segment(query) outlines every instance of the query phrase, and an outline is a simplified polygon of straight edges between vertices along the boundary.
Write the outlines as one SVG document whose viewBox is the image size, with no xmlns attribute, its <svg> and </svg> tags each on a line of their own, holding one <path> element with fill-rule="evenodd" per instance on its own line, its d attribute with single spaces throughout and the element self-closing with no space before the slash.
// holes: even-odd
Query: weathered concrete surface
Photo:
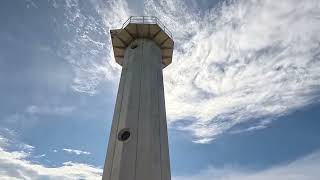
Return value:
<svg viewBox="0 0 320 180">
<path fill-rule="evenodd" d="M 108 147 L 107 156 L 105 163 L 102 180 L 171 180 L 166 118 L 162 69 L 162 61 L 161 50 L 155 42 L 147 39 L 137 39 L 129 45 L 125 51 L 124 61 L 122 67 L 122 71 L 111 130 Z M 118 134 L 124 129 L 130 130 L 130 138 L 124 141 L 119 140 Z"/>
</svg>

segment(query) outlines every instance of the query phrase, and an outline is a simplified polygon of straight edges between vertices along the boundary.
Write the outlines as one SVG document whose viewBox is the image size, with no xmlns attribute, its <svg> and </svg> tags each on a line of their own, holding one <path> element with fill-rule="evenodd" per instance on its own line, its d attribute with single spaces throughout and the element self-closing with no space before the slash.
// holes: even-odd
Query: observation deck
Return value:
<svg viewBox="0 0 320 180">
<path fill-rule="evenodd" d="M 160 47 L 161 51 L 162 60 L 162 64 L 166 67 L 172 62 L 172 58 L 174 45 L 172 34 L 168 29 L 157 17 L 151 16 L 131 16 L 123 25 L 121 29 L 116 29 L 110 30 L 111 36 L 114 55 L 116 62 L 121 65 L 123 64 L 124 56 L 127 47 L 136 39 L 142 39 L 144 38 L 152 40 Z"/>
</svg>

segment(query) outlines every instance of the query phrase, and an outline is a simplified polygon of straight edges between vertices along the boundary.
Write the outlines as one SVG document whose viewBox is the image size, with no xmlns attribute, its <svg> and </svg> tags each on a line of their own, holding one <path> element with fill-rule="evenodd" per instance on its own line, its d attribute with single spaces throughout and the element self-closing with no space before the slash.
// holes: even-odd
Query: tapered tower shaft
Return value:
<svg viewBox="0 0 320 180">
<path fill-rule="evenodd" d="M 173 48 L 173 44 L 167 48 L 163 46 L 169 38 L 161 40 L 161 42 L 154 40 L 159 34 L 159 32 L 147 33 L 147 36 L 134 36 L 130 29 L 126 32 L 132 36 L 132 40 L 123 40 L 119 31 L 113 35 L 113 47 L 115 48 L 116 40 L 114 38 L 119 38 L 122 43 L 122 56 L 118 56 L 121 62 L 122 70 L 110 136 L 105 164 L 103 174 L 103 180 L 171 180 L 166 116 L 162 69 L 169 63 L 163 59 L 169 57 L 165 55 L 167 49 Z M 145 26 L 136 30 L 136 34 L 143 34 L 149 27 Z M 164 31 L 160 27 L 158 31 Z"/>
</svg>

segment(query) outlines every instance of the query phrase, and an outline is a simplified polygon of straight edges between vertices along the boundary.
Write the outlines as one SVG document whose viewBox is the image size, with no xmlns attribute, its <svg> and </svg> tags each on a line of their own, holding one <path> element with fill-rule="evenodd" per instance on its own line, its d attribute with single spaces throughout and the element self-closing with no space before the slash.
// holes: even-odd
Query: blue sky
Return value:
<svg viewBox="0 0 320 180">
<path fill-rule="evenodd" d="M 0 9 L 0 179 L 100 179 L 105 155 L 121 69 L 114 61 L 108 30 L 120 27 L 130 15 L 155 15 L 173 32 L 175 43 L 173 63 L 164 70 L 164 78 L 172 175 L 172 180 L 194 180 L 213 179 L 222 180 L 245 179 L 263 180 L 267 179 L 316 180 L 320 175 L 320 103 L 320 3 L 316 0 L 284 0 L 280 2 L 272 0 L 260 1 L 247 0 L 221 1 L 201 0 L 173 1 L 139 0 L 135 1 L 115 0 L 104 1 L 98 0 L 83 1 L 71 0 L 59 1 L 13 0 L 3 0 Z"/>
</svg>

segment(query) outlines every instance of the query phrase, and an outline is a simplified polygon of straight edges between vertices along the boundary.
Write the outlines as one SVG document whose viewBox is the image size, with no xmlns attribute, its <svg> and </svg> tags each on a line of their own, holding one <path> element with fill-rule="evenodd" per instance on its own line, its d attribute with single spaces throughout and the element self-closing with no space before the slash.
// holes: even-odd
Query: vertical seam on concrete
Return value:
<svg viewBox="0 0 320 180">
<path fill-rule="evenodd" d="M 136 180 L 137 168 L 137 161 L 139 140 L 139 133 L 140 117 L 140 112 L 141 96 L 141 92 L 142 76 L 141 78 L 142 72 L 142 67 L 143 63 L 141 62 L 140 63 L 140 75 L 138 77 L 140 78 L 139 85 L 139 102 L 138 111 L 137 128 L 137 137 L 136 150 L 136 154 L 135 167 L 134 180 Z M 140 61 L 145 61 L 144 60 L 143 52 L 144 48 L 144 39 L 142 39 L 141 46 L 142 46 L 141 51 L 141 57 Z"/>
<path fill-rule="evenodd" d="M 113 164 L 115 151 L 117 146 L 116 145 L 117 136 L 119 127 L 119 122 L 121 114 L 122 108 L 123 110 L 122 105 L 123 97 L 125 86 L 126 80 L 126 76 L 127 68 L 129 67 L 125 67 L 125 61 L 123 66 L 124 66 L 123 70 L 125 70 L 125 73 L 121 74 L 124 75 L 124 79 L 122 89 L 123 89 L 121 94 L 120 107 L 119 115 L 117 121 L 117 126 L 116 130 L 115 134 L 116 133 L 114 141 L 114 146 L 112 154 L 111 167 L 111 169 L 109 179 L 111 180 L 112 176 L 113 168 Z M 121 79 L 120 82 L 121 84 Z"/>
<path fill-rule="evenodd" d="M 158 94 L 157 92 L 158 98 L 158 109 L 159 117 L 158 121 L 159 125 L 159 136 L 160 152 L 160 180 L 162 180 L 162 168 L 163 164 L 162 159 L 162 152 L 161 137 L 161 117 L 160 113 L 161 115 L 160 108 L 160 94 L 161 88 L 158 87 Z M 157 81 L 155 81 L 159 83 L 160 82 L 159 77 L 159 73 L 157 69 L 156 73 Z M 161 67 L 160 70 L 162 70 Z"/>
</svg>

